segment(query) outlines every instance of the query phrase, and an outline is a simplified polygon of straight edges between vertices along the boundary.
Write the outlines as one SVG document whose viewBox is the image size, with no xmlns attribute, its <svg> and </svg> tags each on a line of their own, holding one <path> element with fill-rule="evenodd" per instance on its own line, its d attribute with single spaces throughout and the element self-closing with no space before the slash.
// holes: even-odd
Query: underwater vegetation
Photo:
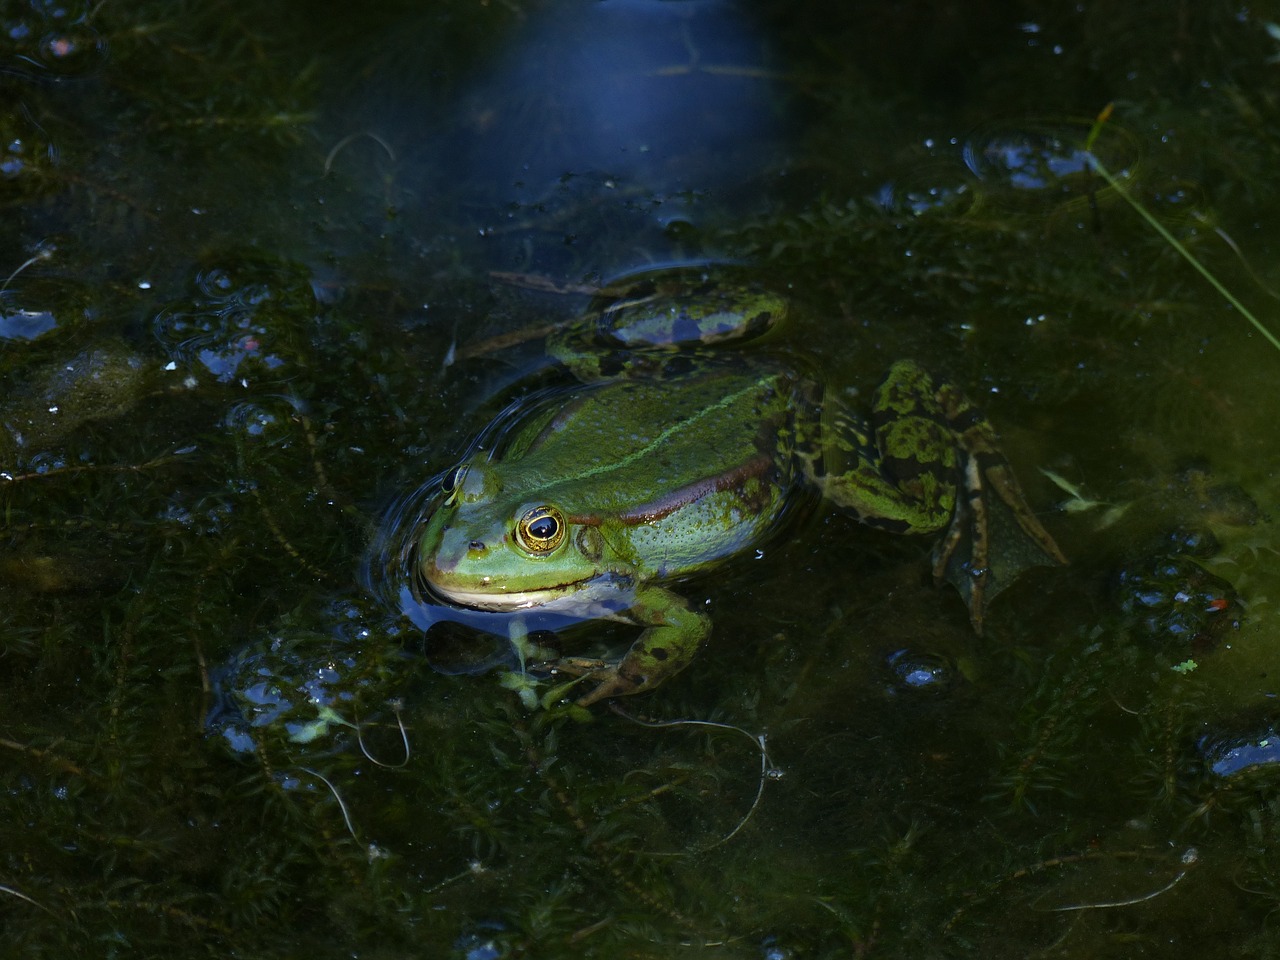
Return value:
<svg viewBox="0 0 1280 960">
<path fill-rule="evenodd" d="M 1279 11 L 1215 4 L 867 5 L 663 4 L 388 3 L 363 12 L 327 4 L 0 2 L 0 651 L 1 913 L 7 957 L 529 957 L 1277 957 L 1280 861 L 1275 380 L 1280 354 L 1242 312 L 1276 333 Z M 962 602 L 927 579 L 929 543 L 885 536 L 819 510 L 763 552 L 682 586 L 714 613 L 715 631 L 693 665 L 648 695 L 582 711 L 545 684 L 521 687 L 511 646 L 460 621 L 423 626 L 404 614 L 396 571 L 377 552 L 414 517 L 395 506 L 433 483 L 505 404 L 553 381 L 542 347 L 609 279 L 641 268 L 731 262 L 789 298 L 793 325 L 778 336 L 859 405 L 892 363 L 908 357 L 958 383 L 989 415 L 1033 505 L 1072 563 L 1033 571 L 994 603 L 984 637 L 973 636 Z M 669 124 L 603 108 L 633 77 L 653 104 L 715 87 L 719 111 Z M 620 649 L 635 637 L 629 625 L 603 622 L 553 639 L 577 650 Z M 605 30 L 646 37 L 643 56 L 566 60 Z"/>
</svg>

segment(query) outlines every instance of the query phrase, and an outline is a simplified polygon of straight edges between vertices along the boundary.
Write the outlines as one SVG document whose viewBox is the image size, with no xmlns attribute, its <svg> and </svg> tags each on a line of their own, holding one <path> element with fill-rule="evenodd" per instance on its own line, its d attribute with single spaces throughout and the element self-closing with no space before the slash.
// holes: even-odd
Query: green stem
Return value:
<svg viewBox="0 0 1280 960">
<path fill-rule="evenodd" d="M 1085 144 L 1091 165 L 1107 184 L 1116 190 L 1123 199 L 1180 255 L 1205 278 L 1226 301 L 1241 313 L 1272 346 L 1280 351 L 1280 340 L 1265 327 L 1257 317 L 1216 278 L 1184 245 L 1137 200 L 1127 192 L 1117 179 L 1106 168 L 1092 151 L 1093 145 L 1110 112 L 1108 108 L 1101 114 L 1091 130 Z"/>
</svg>

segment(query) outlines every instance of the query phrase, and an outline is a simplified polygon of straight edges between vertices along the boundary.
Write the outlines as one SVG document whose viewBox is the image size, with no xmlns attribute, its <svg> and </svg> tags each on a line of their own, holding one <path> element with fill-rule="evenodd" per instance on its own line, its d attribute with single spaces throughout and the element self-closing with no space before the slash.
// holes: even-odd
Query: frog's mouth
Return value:
<svg viewBox="0 0 1280 960">
<path fill-rule="evenodd" d="M 451 603 L 475 609 L 499 612 L 543 606 L 564 595 L 575 586 L 571 584 L 563 586 L 533 590 L 512 590 L 500 585 L 485 585 L 464 588 L 442 584 L 434 581 L 429 577 L 424 577 L 428 590 L 439 598 Z"/>
<path fill-rule="evenodd" d="M 591 577 L 550 586 L 541 585 L 537 588 L 523 589 L 513 586 L 502 577 L 479 577 L 476 581 L 464 585 L 453 582 L 428 562 L 420 568 L 421 579 L 428 591 L 439 599 L 457 605 L 485 611 L 506 612 L 537 607 L 547 607 L 559 600 L 574 596 L 589 588 Z"/>
<path fill-rule="evenodd" d="M 500 578 L 481 578 L 477 584 L 460 585 L 446 582 L 432 576 L 430 565 L 425 565 L 420 571 L 422 584 L 431 595 L 450 604 L 483 611 L 504 613 L 532 609 L 556 612 L 580 613 L 585 607 L 603 604 L 612 609 L 625 601 L 631 583 L 630 578 L 597 574 L 560 584 L 529 589 L 514 588 Z"/>
</svg>

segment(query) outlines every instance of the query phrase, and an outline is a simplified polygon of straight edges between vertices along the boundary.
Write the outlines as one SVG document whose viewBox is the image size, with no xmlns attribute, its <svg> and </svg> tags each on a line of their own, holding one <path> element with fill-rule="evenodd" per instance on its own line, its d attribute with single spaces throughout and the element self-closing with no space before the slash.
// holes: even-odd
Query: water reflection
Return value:
<svg viewBox="0 0 1280 960">
<path fill-rule="evenodd" d="M 16 10 L 4 20 L 3 30 L 11 51 L 0 71 L 47 81 L 59 81 L 82 77 L 98 69 L 107 59 L 106 42 L 91 24 L 90 3 L 71 1 L 66 3 L 30 3 L 25 10 Z"/>
<path fill-rule="evenodd" d="M 47 310 L 29 310 L 20 308 L 15 310 L 0 312 L 0 340 L 32 340 L 56 328 L 57 321 L 53 313 Z"/>
<path fill-rule="evenodd" d="M 1059 200 L 1098 191 L 1103 185 L 1094 175 L 1091 155 L 1098 157 L 1114 175 L 1121 179 L 1131 177 L 1140 156 L 1136 139 L 1118 124 L 1108 123 L 1087 151 L 1084 146 L 1091 136 L 1092 122 L 1031 120 L 1015 126 L 994 124 L 974 132 L 962 148 L 963 161 L 970 171 L 990 191 L 1013 198 Z"/>
<path fill-rule="evenodd" d="M 1256 717 L 1239 719 L 1231 723 L 1219 725 L 1200 737 L 1197 744 L 1198 750 L 1209 772 L 1219 778 L 1232 778 L 1246 773 L 1274 777 L 1280 758 L 1280 726 L 1271 710 L 1263 708 Z"/>
<path fill-rule="evenodd" d="M 362 128 L 372 131 L 393 150 L 403 179 L 402 216 L 438 218 L 442 204 L 470 207 L 489 254 L 502 261 L 535 259 L 547 271 L 591 240 L 642 242 L 659 257 L 731 202 L 732 190 L 755 178 L 776 158 L 781 129 L 780 89 L 766 41 L 739 5 L 713 0 L 674 3 L 651 0 L 612 0 L 594 4 L 558 4 L 530 14 L 503 43 L 485 51 L 485 66 L 456 99 L 433 108 L 441 79 L 427 72 L 420 53 L 389 58 L 376 83 L 369 85 L 342 133 Z M 426 21 L 416 29 L 429 47 Z"/>
<path fill-rule="evenodd" d="M 761 42 L 740 10 L 718 0 L 678 3 L 624 0 L 550 10 L 515 39 L 490 76 L 467 98 L 463 118 L 469 143 L 459 173 L 473 179 L 540 190 L 559 178 L 597 173 L 693 188 L 737 180 L 758 163 L 759 145 L 778 132 L 768 106 L 774 93 L 761 53 Z"/>
</svg>

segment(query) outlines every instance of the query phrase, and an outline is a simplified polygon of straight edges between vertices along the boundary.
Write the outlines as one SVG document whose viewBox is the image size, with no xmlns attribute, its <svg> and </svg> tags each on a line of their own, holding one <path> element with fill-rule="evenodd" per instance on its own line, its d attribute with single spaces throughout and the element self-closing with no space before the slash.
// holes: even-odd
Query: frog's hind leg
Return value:
<svg viewBox="0 0 1280 960">
<path fill-rule="evenodd" d="M 822 400 L 822 414 L 815 444 L 798 444 L 796 452 L 807 479 L 821 491 L 823 497 L 863 524 L 894 534 L 931 535 L 944 528 L 954 513 L 956 450 L 942 418 L 913 413 L 865 421 L 846 408 L 838 398 L 827 397 Z M 883 397 L 883 385 L 876 397 Z"/>
<path fill-rule="evenodd" d="M 1066 562 L 1060 550 L 1031 510 L 990 424 L 959 390 L 948 385 L 936 385 L 928 373 L 912 361 L 895 362 L 876 392 L 867 422 L 850 415 L 837 398 L 823 397 L 816 444 L 797 443 L 797 453 L 807 476 L 828 499 L 864 523 L 894 533 L 942 536 L 934 551 L 934 579 L 953 583 L 967 604 L 975 632 L 982 633 L 987 604 L 1028 567 Z"/>
<path fill-rule="evenodd" d="M 967 600 L 975 632 L 981 633 L 987 604 L 1028 567 L 1068 562 L 1057 544 L 1032 511 L 1009 463 L 1000 450 L 994 428 L 962 393 L 953 387 L 943 385 L 936 391 L 937 400 L 961 450 L 961 488 L 951 522 L 934 551 L 933 572 L 936 580 L 949 580 Z M 969 542 L 967 553 L 959 549 L 966 538 Z"/>
</svg>

